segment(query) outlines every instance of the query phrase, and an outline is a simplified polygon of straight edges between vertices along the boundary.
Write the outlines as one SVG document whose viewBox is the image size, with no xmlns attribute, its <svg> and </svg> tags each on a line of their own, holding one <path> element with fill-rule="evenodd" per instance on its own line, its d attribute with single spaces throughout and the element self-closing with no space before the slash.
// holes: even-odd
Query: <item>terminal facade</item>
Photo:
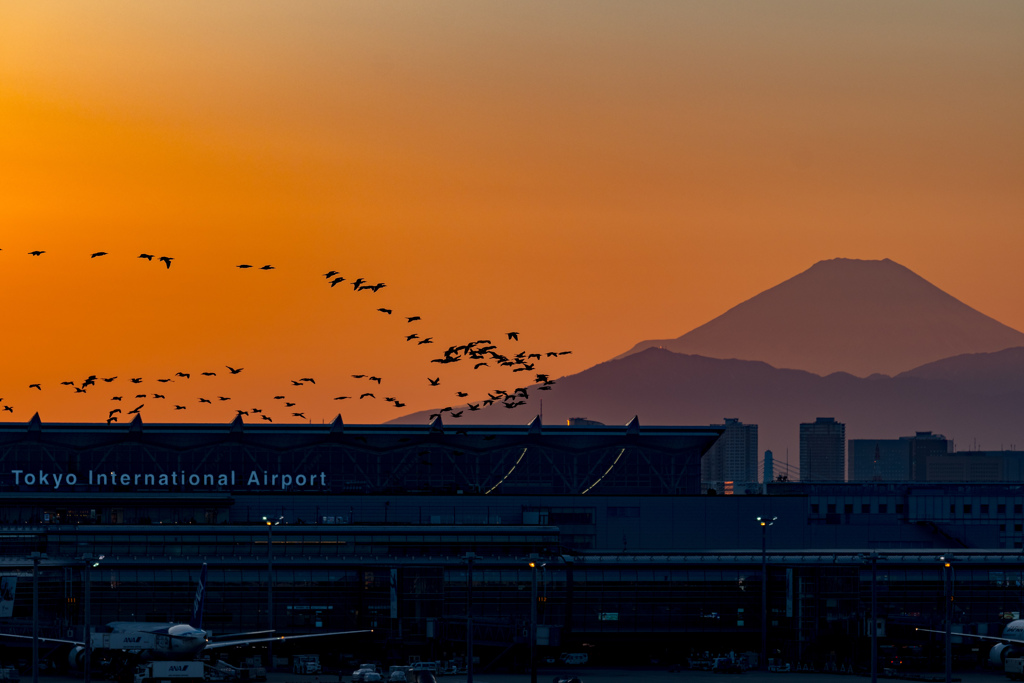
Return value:
<svg viewBox="0 0 1024 683">
<path fill-rule="evenodd" d="M 469 612 L 481 667 L 523 668 L 536 581 L 542 653 L 589 651 L 594 663 L 637 663 L 637 657 L 668 662 L 696 651 L 759 651 L 761 624 L 769 626 L 769 654 L 786 660 L 866 666 L 866 624 L 870 617 L 871 553 L 876 553 L 876 591 L 888 641 L 903 646 L 933 646 L 912 628 L 942 623 L 943 556 L 955 560 L 958 629 L 995 635 L 1024 601 L 1024 486 L 973 486 L 912 482 L 769 484 L 763 495 L 708 495 L 700 485 L 701 461 L 725 427 L 575 426 L 477 426 L 343 425 L 152 425 L 48 424 L 35 420 L 0 427 L 0 575 L 14 591 L 0 610 L 0 632 L 25 633 L 31 616 L 32 553 L 44 553 L 39 574 L 41 624 L 52 638 L 82 633 L 82 574 L 88 558 L 104 558 L 91 573 L 92 621 L 186 621 L 202 562 L 209 565 L 205 626 L 219 634 L 271 627 L 284 634 L 373 628 L 375 633 L 324 646 L 328 652 L 403 664 L 409 655 L 454 660 L 464 657 Z M 766 515 L 778 518 L 765 537 L 767 576 L 761 574 L 762 531 L 755 518 Z M 767 580 L 768 615 L 761 615 L 761 586 Z"/>
</svg>

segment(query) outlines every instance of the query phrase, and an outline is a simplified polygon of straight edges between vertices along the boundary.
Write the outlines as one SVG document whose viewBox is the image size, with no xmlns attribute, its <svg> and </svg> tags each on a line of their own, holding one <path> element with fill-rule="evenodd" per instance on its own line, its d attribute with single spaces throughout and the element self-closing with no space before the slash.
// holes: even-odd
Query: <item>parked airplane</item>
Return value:
<svg viewBox="0 0 1024 683">
<path fill-rule="evenodd" d="M 227 635 L 218 640 L 211 640 L 212 635 L 201 627 L 205 601 L 207 566 L 204 562 L 194 601 L 189 623 L 131 622 L 110 622 L 104 627 L 92 629 L 91 644 L 94 655 L 101 659 L 106 655 L 120 655 L 132 657 L 136 661 L 165 660 L 191 660 L 208 650 L 285 640 L 366 633 L 370 630 L 360 630 L 276 636 L 270 635 L 274 631 L 260 631 Z M 40 642 L 67 644 L 72 646 L 68 656 L 68 664 L 75 668 L 81 668 L 84 662 L 85 642 L 67 639 L 41 638 Z M 0 637 L 32 640 L 32 636 L 28 636 L 0 633 Z"/>
<path fill-rule="evenodd" d="M 1001 636 L 991 636 L 956 632 L 952 635 L 960 637 L 999 641 L 990 649 L 989 658 L 990 663 L 1001 669 L 1005 664 L 1007 657 L 1024 655 L 1024 619 L 1017 619 L 1006 625 Z M 921 628 L 917 628 L 918 631 L 941 634 L 946 633 L 943 631 Z"/>
</svg>

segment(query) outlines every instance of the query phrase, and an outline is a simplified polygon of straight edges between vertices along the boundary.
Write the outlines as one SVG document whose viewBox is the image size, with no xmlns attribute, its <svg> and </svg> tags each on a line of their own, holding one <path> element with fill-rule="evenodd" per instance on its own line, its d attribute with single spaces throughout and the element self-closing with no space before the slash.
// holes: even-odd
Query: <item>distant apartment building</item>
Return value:
<svg viewBox="0 0 1024 683">
<path fill-rule="evenodd" d="M 736 418 L 725 418 L 724 423 L 725 431 L 701 460 L 701 479 L 706 488 L 719 488 L 721 482 L 754 483 L 758 482 L 758 426 L 754 424 L 744 424 Z"/>
<path fill-rule="evenodd" d="M 840 482 L 845 480 L 845 424 L 837 421 L 831 417 L 819 417 L 812 423 L 800 423 L 800 479 L 804 482 L 833 481 Z"/>
<path fill-rule="evenodd" d="M 943 436 L 927 431 L 917 433 L 913 436 L 901 437 L 897 439 L 851 439 L 848 443 L 849 481 L 920 481 L 933 480 L 927 473 L 928 463 L 933 456 L 947 455 L 951 443 Z"/>
</svg>

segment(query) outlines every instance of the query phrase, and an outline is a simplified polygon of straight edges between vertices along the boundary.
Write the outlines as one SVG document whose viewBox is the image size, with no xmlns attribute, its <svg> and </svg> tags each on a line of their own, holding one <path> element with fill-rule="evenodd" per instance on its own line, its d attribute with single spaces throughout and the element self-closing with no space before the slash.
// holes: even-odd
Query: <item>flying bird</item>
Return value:
<svg viewBox="0 0 1024 683">
<path fill-rule="evenodd" d="M 171 261 L 174 260 L 173 257 L 163 256 L 161 256 L 158 260 L 165 263 L 167 269 L 171 268 Z"/>
<path fill-rule="evenodd" d="M 339 276 L 330 281 L 330 285 L 332 288 L 338 284 L 345 280 L 345 278 L 340 276 Z"/>
<path fill-rule="evenodd" d="M 280 400 L 285 398 L 286 397 L 282 395 L 279 395 L 272 397 L 276 400 Z"/>
<path fill-rule="evenodd" d="M 147 396 L 147 394 L 138 394 L 140 395 L 135 395 L 135 398 L 146 398 Z"/>
<path fill-rule="evenodd" d="M 230 374 L 237 374 L 241 372 L 244 368 L 240 368 L 236 369 L 231 367 L 232 366 L 225 366 L 230 372 Z"/>
<path fill-rule="evenodd" d="M 143 253 L 138 256 L 138 258 L 144 258 L 150 261 L 154 258 L 154 254 L 149 254 Z"/>
<path fill-rule="evenodd" d="M 30 383 L 29 388 L 35 388 L 39 390 L 41 390 L 41 385 L 37 383 L 35 384 L 31 384 Z"/>
<path fill-rule="evenodd" d="M 214 372 L 202 372 L 201 374 L 204 376 L 216 376 L 216 373 Z"/>
<path fill-rule="evenodd" d="M 265 271 L 274 269 L 274 266 L 270 265 L 265 265 L 260 268 L 260 269 Z"/>
<path fill-rule="evenodd" d="M 3 410 L 8 412 L 12 412 L 13 414 L 13 407 L 9 405 L 5 405 L 7 406 L 3 406 Z"/>
<path fill-rule="evenodd" d="M 113 401 L 121 401 L 123 397 L 119 396 L 115 396 L 110 399 Z"/>
<path fill-rule="evenodd" d="M 74 386 L 75 384 L 75 382 L 71 381 L 64 381 L 60 383 L 61 385 L 70 386 Z"/>
<path fill-rule="evenodd" d="M 238 409 L 236 412 L 238 416 L 244 415 L 248 416 L 249 412 L 244 410 Z"/>
<path fill-rule="evenodd" d="M 418 334 L 412 333 L 414 334 L 407 335 L 406 337 L 406 341 L 411 341 L 411 340 L 419 338 Z"/>
<path fill-rule="evenodd" d="M 431 386 L 438 386 L 439 384 L 440 379 L 439 377 L 435 379 L 430 379 L 428 376 L 428 382 L 429 382 Z"/>
<path fill-rule="evenodd" d="M 116 416 L 111 416 L 107 418 L 106 422 L 107 424 L 111 424 L 113 422 L 117 422 L 118 420 Z"/>
<path fill-rule="evenodd" d="M 186 408 L 186 406 L 176 405 L 174 406 L 174 410 L 185 410 Z"/>
<path fill-rule="evenodd" d="M 518 332 L 508 332 L 507 335 L 509 340 L 514 340 L 518 341 Z"/>
<path fill-rule="evenodd" d="M 421 316 L 410 316 L 412 317 L 407 317 L 407 322 L 411 322 L 419 320 L 421 320 Z"/>
<path fill-rule="evenodd" d="M 217 396 L 220 401 L 226 401 L 231 400 L 230 397 Z"/>
<path fill-rule="evenodd" d="M 164 399 L 167 398 L 163 395 L 154 393 L 153 396 L 154 399 L 158 399 L 156 398 L 162 399 Z"/>
<path fill-rule="evenodd" d="M 91 254 L 91 258 L 95 258 L 101 256 L 107 255 L 109 253 L 102 251 L 98 252 L 96 252 Z"/>
<path fill-rule="evenodd" d="M 237 268 L 241 269 L 245 269 L 252 268 L 253 266 L 249 264 L 241 264 L 236 266 Z"/>
<path fill-rule="evenodd" d="M 305 378 L 300 378 L 300 382 L 308 382 L 310 383 L 315 384 L 315 380 L 313 378 L 307 377 Z"/>
<path fill-rule="evenodd" d="M 161 383 L 165 383 L 173 381 L 169 378 L 165 379 L 158 379 L 157 381 Z"/>
<path fill-rule="evenodd" d="M 41 250 L 35 250 L 37 251 L 33 251 L 29 252 L 30 255 L 37 256 L 41 255 L 45 253 L 45 251 Z"/>
<path fill-rule="evenodd" d="M 406 404 L 397 400 L 393 402 L 395 406 L 396 407 L 400 408 L 406 406 Z"/>
<path fill-rule="evenodd" d="M 456 393 L 457 397 L 464 397 L 468 396 L 468 393 L 466 392 L 459 391 L 457 392 Z"/>
<path fill-rule="evenodd" d="M 137 384 L 142 382 L 144 380 L 141 378 L 131 378 L 131 380 L 130 381 Z"/>
<path fill-rule="evenodd" d="M 200 397 L 199 400 L 200 403 L 205 403 L 212 404 L 212 401 L 208 399 Z"/>
<path fill-rule="evenodd" d="M 144 407 L 144 404 L 140 404 L 139 406 L 132 410 L 127 413 L 128 414 L 138 414 L 140 410 Z"/>
<path fill-rule="evenodd" d="M 339 397 L 334 397 L 334 400 L 344 400 L 352 397 L 348 396 L 337 396 Z"/>
<path fill-rule="evenodd" d="M 356 290 L 366 281 L 362 278 L 358 278 L 350 284 L 354 285 L 353 286 L 353 289 Z"/>
<path fill-rule="evenodd" d="M 334 276 L 339 274 L 339 272 L 334 270 L 332 270 L 325 274 L 324 273 L 324 277 L 328 279 L 332 278 Z"/>
<path fill-rule="evenodd" d="M 293 402 L 286 402 L 285 405 L 287 407 L 293 407 L 297 404 Z"/>
<path fill-rule="evenodd" d="M 261 419 L 265 420 L 266 421 L 271 422 L 274 420 L 268 416 L 264 414 L 261 414 Z"/>
<path fill-rule="evenodd" d="M 432 337 L 427 337 L 416 343 L 419 345 L 434 343 Z"/>
<path fill-rule="evenodd" d="M 109 383 L 113 382 L 117 379 L 117 375 L 113 377 L 106 378 L 102 378 L 104 382 Z"/>
<path fill-rule="evenodd" d="M 190 378 L 190 373 L 178 372 L 174 375 L 177 376 L 182 377 L 188 379 Z"/>
<path fill-rule="evenodd" d="M 352 377 L 357 379 L 367 377 L 363 374 L 353 374 Z"/>
<path fill-rule="evenodd" d="M 376 398 L 375 397 L 374 393 L 367 392 L 362 394 L 359 398 L 362 399 L 366 397 Z"/>
<path fill-rule="evenodd" d="M 488 362 L 480 362 L 474 365 L 474 370 L 479 368 L 483 366 L 488 366 Z"/>
<path fill-rule="evenodd" d="M 382 378 L 375 376 L 370 376 L 369 378 L 368 376 L 368 381 L 374 381 L 380 384 L 382 380 Z"/>
<path fill-rule="evenodd" d="M 83 387 L 84 388 L 75 387 L 75 392 L 78 393 L 86 393 L 86 389 Z"/>
<path fill-rule="evenodd" d="M 293 386 L 303 386 L 303 384 L 301 381 L 297 381 L 293 380 L 291 381 Z"/>
<path fill-rule="evenodd" d="M 378 308 L 377 310 L 386 314 L 391 315 L 393 311 L 391 310 L 393 309 L 382 308 Z"/>
<path fill-rule="evenodd" d="M 292 413 L 293 416 L 301 418 L 306 419 L 306 416 L 303 414 L 305 413 L 297 412 L 296 413 Z"/>
</svg>

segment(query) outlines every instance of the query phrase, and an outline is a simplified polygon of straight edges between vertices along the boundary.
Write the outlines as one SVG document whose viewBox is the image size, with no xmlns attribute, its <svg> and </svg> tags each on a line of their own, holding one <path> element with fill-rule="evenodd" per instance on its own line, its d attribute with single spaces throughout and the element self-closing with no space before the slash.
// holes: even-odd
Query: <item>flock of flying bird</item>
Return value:
<svg viewBox="0 0 1024 683">
<path fill-rule="evenodd" d="M 489 366 L 509 368 L 511 373 L 534 373 L 533 386 L 518 386 L 511 390 L 497 389 L 487 392 L 487 399 L 464 403 L 465 407 L 457 410 L 452 406 L 447 406 L 432 414 L 431 419 L 447 413 L 456 420 L 467 410 L 474 411 L 499 403 L 509 410 L 526 404 L 530 390 L 550 391 L 555 383 L 547 373 L 535 372 L 536 364 L 544 359 L 568 355 L 572 351 L 559 351 L 502 353 L 496 344 L 487 339 L 479 339 L 460 344 L 451 345 L 438 357 L 429 362 L 444 365 L 466 361 L 472 363 L 474 371 Z M 345 282 L 356 292 L 367 291 L 375 294 L 387 286 L 384 282 L 373 283 L 360 277 L 349 281 L 335 269 L 321 275 L 332 289 Z M 336 396 L 333 400 L 359 399 L 376 399 L 383 379 L 378 375 L 352 374 L 351 378 L 375 384 L 374 390 Z M 98 382 L 109 384 L 118 381 L 118 377 L 101 377 L 90 375 L 80 382 L 70 380 L 59 382 L 77 393 L 86 393 L 90 387 L 99 387 Z M 124 411 L 119 407 L 110 409 L 106 418 L 107 423 L 118 422 L 118 416 L 138 415 L 146 405 L 144 401 L 132 409 Z M 308 420 L 303 410 L 293 410 L 298 404 L 280 393 L 273 398 L 296 418 Z M 238 416 L 259 416 L 263 421 L 274 422 L 263 408 L 235 409 Z M 435 343 L 433 337 L 413 332 L 403 335 L 406 342 L 424 345 Z M 162 384 L 191 379 L 191 373 L 178 371 L 173 376 L 154 380 Z M 199 405 L 231 401 L 231 397 L 214 394 L 213 398 L 196 397 Z M 134 399 L 166 400 L 166 395 L 158 392 L 134 393 Z M 312 376 L 290 381 L 293 388 L 317 383 Z M 399 408 L 406 407 L 405 403 L 395 396 L 381 396 L 383 400 Z M 250 264 L 238 264 L 239 269 L 275 270 L 273 265 L 254 266 Z M 442 377 L 426 377 L 429 387 L 440 387 Z M 175 257 L 161 256 L 157 259 L 169 269 Z M 519 341 L 519 332 L 505 332 L 506 341 Z M 1 411 L 13 413 L 15 409 L 0 398 Z M 406 325 L 422 321 L 419 315 L 405 316 Z M 109 399 L 119 404 L 129 396 L 123 392 Z M 226 366 L 228 375 L 237 375 L 245 369 Z M 376 310 L 390 317 L 395 312 L 391 308 L 380 307 Z M 131 376 L 128 381 L 134 385 L 143 384 L 144 378 Z M 99 251 L 91 254 L 90 258 L 106 257 L 109 252 Z M 43 391 L 43 383 L 31 383 L 28 388 Z M 156 255 L 143 253 L 136 257 L 152 261 Z M 204 371 L 199 374 L 204 377 L 216 377 L 218 372 Z M 454 395 L 462 400 L 470 394 L 457 390 Z M 41 256 L 47 251 L 34 249 L 28 255 Z M 186 410 L 188 406 L 174 403 L 174 411 Z"/>
</svg>

